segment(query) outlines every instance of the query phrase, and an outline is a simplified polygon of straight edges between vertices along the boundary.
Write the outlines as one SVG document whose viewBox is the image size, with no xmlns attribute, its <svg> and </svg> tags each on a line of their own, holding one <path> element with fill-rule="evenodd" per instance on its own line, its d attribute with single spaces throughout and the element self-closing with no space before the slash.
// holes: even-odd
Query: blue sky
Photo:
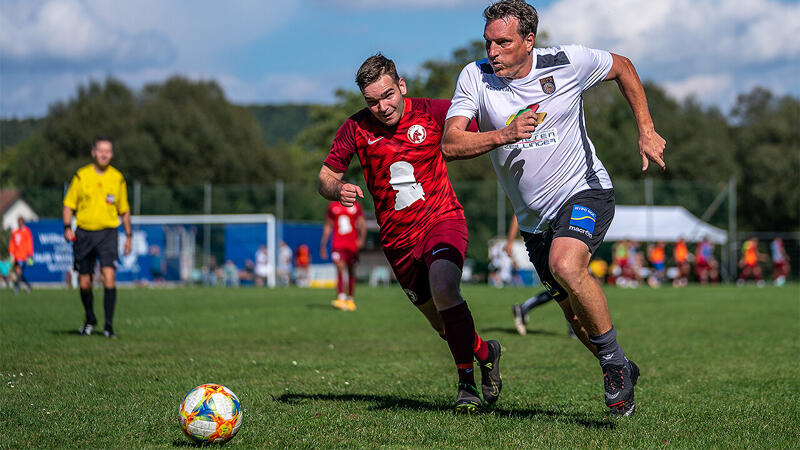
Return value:
<svg viewBox="0 0 800 450">
<path fill-rule="evenodd" d="M 136 89 L 174 74 L 219 81 L 231 101 L 242 103 L 332 102 L 335 88 L 353 88 L 354 71 L 366 57 L 379 51 L 394 59 L 402 73 L 415 74 L 424 60 L 449 57 L 453 50 L 481 37 L 483 27 L 482 10 L 489 0 L 230 0 L 0 0 L 0 117 L 42 116 L 52 102 L 69 100 L 79 85 L 111 75 Z M 617 52 L 632 59 L 641 77 L 662 84 L 676 100 L 692 95 L 703 103 L 728 110 L 738 94 L 760 84 L 779 94 L 800 95 L 800 0 L 551 0 L 530 2 L 540 11 L 540 30 L 548 33 L 552 44 L 576 43 Z"/>
</svg>

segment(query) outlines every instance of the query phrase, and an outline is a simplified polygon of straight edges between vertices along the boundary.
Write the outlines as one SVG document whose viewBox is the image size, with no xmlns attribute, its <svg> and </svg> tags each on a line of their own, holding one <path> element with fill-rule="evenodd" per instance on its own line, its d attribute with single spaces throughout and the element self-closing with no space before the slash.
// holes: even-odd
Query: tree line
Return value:
<svg viewBox="0 0 800 450">
<path fill-rule="evenodd" d="M 135 91 L 113 78 L 80 86 L 72 99 L 52 105 L 45 117 L 35 120 L 2 120 L 0 174 L 2 186 L 38 188 L 63 186 L 79 166 L 88 163 L 92 138 L 99 134 L 113 136 L 117 152 L 114 162 L 131 181 L 168 188 L 211 182 L 217 185 L 272 186 L 277 179 L 299 186 L 299 195 L 308 200 L 287 202 L 285 216 L 290 219 L 322 220 L 321 202 L 316 193 L 316 175 L 337 129 L 347 117 L 365 106 L 357 89 L 338 89 L 332 105 L 239 106 L 229 102 L 220 86 L 215 81 L 195 81 L 176 76 Z M 691 99 L 679 102 L 669 97 L 661 86 L 646 81 L 645 88 L 657 131 L 667 140 L 667 172 L 647 171 L 646 176 L 675 183 L 702 181 L 722 185 L 732 178 L 737 180 L 739 229 L 759 231 L 797 231 L 800 223 L 800 99 L 775 94 L 760 86 L 738 97 L 732 110 L 726 113 Z M 614 181 L 643 179 L 637 147 L 637 131 L 628 105 L 613 83 L 605 83 L 585 93 L 586 128 Z M 455 50 L 448 59 L 426 61 L 418 74 L 405 74 L 410 96 L 450 98 L 460 69 L 468 62 L 485 56 L 482 40 Z M 454 163 L 448 165 L 454 185 L 484 181 L 489 185 L 496 179 L 487 156 Z M 463 203 L 495 202 L 495 191 L 458 192 Z M 242 202 L 242 209 L 263 210 L 264 197 L 254 193 Z M 493 234 L 495 217 L 470 219 L 485 233 Z M 347 176 L 363 185 L 360 166 L 354 162 Z M 168 199 L 166 194 L 158 197 L 179 207 L 182 200 Z"/>
</svg>

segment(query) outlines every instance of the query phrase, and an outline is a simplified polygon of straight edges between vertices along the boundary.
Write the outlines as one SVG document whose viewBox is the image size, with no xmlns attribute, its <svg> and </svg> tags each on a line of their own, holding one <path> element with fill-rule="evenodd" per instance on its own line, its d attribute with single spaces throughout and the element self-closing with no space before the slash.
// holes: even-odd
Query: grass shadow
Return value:
<svg viewBox="0 0 800 450">
<path fill-rule="evenodd" d="M 357 394 L 317 394 L 295 393 L 285 393 L 273 399 L 279 402 L 287 404 L 298 404 L 306 400 L 345 402 L 362 402 L 372 404 L 370 409 L 375 410 L 405 409 L 415 411 L 425 411 L 448 412 L 452 411 L 452 406 L 440 403 L 400 397 L 391 395 Z M 492 414 L 500 417 L 529 419 L 546 417 L 574 423 L 592 429 L 616 429 L 616 424 L 609 419 L 597 420 L 586 414 L 580 414 L 534 408 L 510 409 L 491 407 L 484 409 L 483 414 Z"/>
<path fill-rule="evenodd" d="M 519 335 L 515 327 L 488 327 L 486 328 L 482 328 L 479 330 L 480 334 L 495 332 L 513 335 Z M 529 330 L 527 331 L 527 335 L 557 336 L 561 336 L 562 334 L 557 332 L 542 330 Z M 562 333 L 565 337 L 566 333 Z"/>
</svg>

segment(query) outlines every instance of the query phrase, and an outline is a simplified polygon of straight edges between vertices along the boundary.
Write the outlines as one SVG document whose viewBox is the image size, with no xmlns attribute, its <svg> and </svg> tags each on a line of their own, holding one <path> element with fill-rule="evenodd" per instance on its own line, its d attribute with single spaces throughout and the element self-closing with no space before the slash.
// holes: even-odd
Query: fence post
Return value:
<svg viewBox="0 0 800 450">
<path fill-rule="evenodd" d="M 141 183 L 137 179 L 134 183 L 134 194 L 133 198 L 134 202 L 133 214 L 139 216 L 137 215 L 141 215 Z"/>
<path fill-rule="evenodd" d="M 211 229 L 211 225 L 207 222 L 204 226 L 204 261 L 207 266 L 210 262 L 210 253 L 211 241 L 210 237 Z M 204 183 L 204 214 L 209 215 L 212 213 L 212 201 L 211 197 L 212 191 L 212 184 L 208 181 Z"/>
<path fill-rule="evenodd" d="M 737 276 L 738 251 L 738 244 L 737 215 L 737 204 L 736 181 L 735 177 L 731 177 L 729 181 L 729 222 L 728 243 L 729 247 L 728 258 L 729 275 L 733 281 Z"/>
<path fill-rule="evenodd" d="M 284 182 L 281 180 L 276 180 L 276 203 L 275 208 L 277 219 L 277 231 L 277 242 L 281 242 L 283 239 L 283 235 L 284 203 Z"/>
</svg>

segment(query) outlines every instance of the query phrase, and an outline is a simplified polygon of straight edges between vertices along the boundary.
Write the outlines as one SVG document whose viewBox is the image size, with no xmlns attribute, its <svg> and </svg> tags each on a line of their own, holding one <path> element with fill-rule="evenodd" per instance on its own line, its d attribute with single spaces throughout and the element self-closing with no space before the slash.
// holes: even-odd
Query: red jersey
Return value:
<svg viewBox="0 0 800 450">
<path fill-rule="evenodd" d="M 33 242 L 32 235 L 28 227 L 24 226 L 12 232 L 8 250 L 10 255 L 18 262 L 23 261 L 33 256 Z"/>
<path fill-rule="evenodd" d="M 368 187 L 373 199 L 382 242 L 385 248 L 408 248 L 414 246 L 434 224 L 446 219 L 464 219 L 463 209 L 458 200 L 448 177 L 446 164 L 440 148 L 446 114 L 451 101 L 423 98 L 405 99 L 404 115 L 396 127 L 390 129 L 374 118 L 366 107 L 349 118 L 337 131 L 331 150 L 323 164 L 338 172 L 345 172 L 354 154 L 358 155 Z"/>
<path fill-rule="evenodd" d="M 332 230 L 332 249 L 344 249 L 358 251 L 358 231 L 356 226 L 358 218 L 363 217 L 363 208 L 359 202 L 355 202 L 353 206 L 349 207 L 344 207 L 338 202 L 330 202 L 327 211 L 327 218 L 333 223 Z"/>
</svg>

